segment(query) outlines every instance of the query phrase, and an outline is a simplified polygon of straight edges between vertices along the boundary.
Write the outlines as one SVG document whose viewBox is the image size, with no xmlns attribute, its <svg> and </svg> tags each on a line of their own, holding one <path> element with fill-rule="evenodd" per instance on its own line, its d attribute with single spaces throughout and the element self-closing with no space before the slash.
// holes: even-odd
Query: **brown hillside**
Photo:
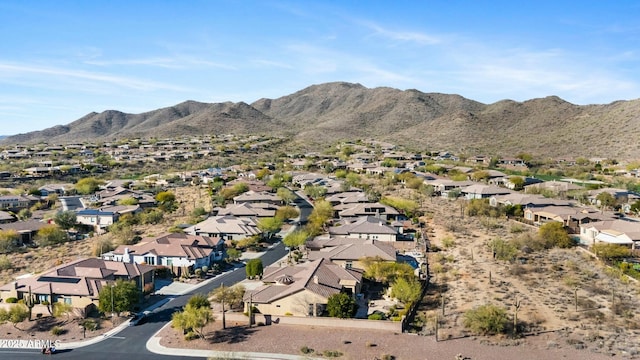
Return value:
<svg viewBox="0 0 640 360">
<path fill-rule="evenodd" d="M 89 114 L 70 124 L 5 138 L 1 143 L 63 143 L 89 140 L 100 141 L 122 138 L 215 134 L 247 134 L 251 133 L 287 135 L 299 141 L 313 145 L 347 139 L 372 138 L 408 145 L 416 149 L 441 150 L 509 156 L 522 152 L 528 152 L 538 156 L 563 157 L 609 157 L 619 159 L 640 158 L 640 147 L 636 144 L 640 134 L 640 100 L 620 101 L 605 105 L 574 105 L 554 96 L 520 102 L 505 100 L 487 105 L 456 95 L 423 92 L 416 90 L 401 90 L 384 87 L 370 89 L 358 84 L 336 82 L 310 86 L 292 94 L 276 99 L 261 99 L 252 104 L 227 102 L 213 104 L 188 101 L 177 105 L 140 114 L 127 114 L 116 111 Z"/>
</svg>

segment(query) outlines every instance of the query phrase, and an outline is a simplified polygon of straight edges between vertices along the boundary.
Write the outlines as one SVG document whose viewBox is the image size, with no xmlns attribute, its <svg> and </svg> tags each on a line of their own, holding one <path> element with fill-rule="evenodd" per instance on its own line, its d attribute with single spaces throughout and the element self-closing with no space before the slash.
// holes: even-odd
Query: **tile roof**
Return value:
<svg viewBox="0 0 640 360">
<path fill-rule="evenodd" d="M 342 288 L 341 281 L 346 280 L 362 281 L 362 274 L 356 270 L 344 269 L 323 259 L 316 260 L 293 266 L 280 267 L 272 266 L 265 268 L 262 280 L 265 284 L 245 294 L 245 299 L 249 299 L 250 295 L 253 302 L 260 303 L 269 303 L 296 293 L 300 291 L 307 290 L 326 298 L 332 295 L 340 292 Z M 292 281 L 281 281 L 285 278 Z"/>
<path fill-rule="evenodd" d="M 316 240 L 312 246 L 320 246 L 320 249 L 309 252 L 308 256 L 310 260 L 315 260 L 321 258 L 332 260 L 358 260 L 367 257 L 373 258 L 378 257 L 386 261 L 396 261 L 396 249 L 388 242 L 354 238 L 335 238 L 337 239 L 320 240 Z"/>
<path fill-rule="evenodd" d="M 200 259 L 210 256 L 213 249 L 220 242 L 220 238 L 198 235 L 192 235 L 180 233 L 167 233 L 157 237 L 145 238 L 135 245 L 120 245 L 111 253 L 121 255 L 128 249 L 130 254 L 140 256 L 151 253 L 158 256 L 177 257 L 185 257 L 190 260 Z"/>
<path fill-rule="evenodd" d="M 370 216 L 362 217 L 351 223 L 347 223 L 340 226 L 329 227 L 329 234 L 341 235 L 360 234 L 397 234 L 397 230 L 394 228 L 385 224 L 383 220 Z"/>
<path fill-rule="evenodd" d="M 85 258 L 61 265 L 39 275 L 17 279 L 15 282 L 3 285 L 0 290 L 9 290 L 15 287 L 24 291 L 30 287 L 33 294 L 47 294 L 52 293 L 57 295 L 80 296 L 86 296 L 96 299 L 102 286 L 115 280 L 114 276 L 121 276 L 128 279 L 132 279 L 149 272 L 154 271 L 155 267 L 138 264 L 125 264 L 120 262 L 110 261 L 94 258 Z"/>
</svg>

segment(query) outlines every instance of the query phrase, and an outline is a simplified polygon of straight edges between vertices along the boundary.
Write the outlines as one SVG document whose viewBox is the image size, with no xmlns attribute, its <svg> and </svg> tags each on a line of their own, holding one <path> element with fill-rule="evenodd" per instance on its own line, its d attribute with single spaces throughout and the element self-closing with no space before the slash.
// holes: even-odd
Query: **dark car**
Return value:
<svg viewBox="0 0 640 360">
<path fill-rule="evenodd" d="M 147 318 L 147 314 L 145 313 L 137 313 L 139 314 L 134 314 L 129 323 L 129 326 L 136 326 L 146 322 Z"/>
</svg>

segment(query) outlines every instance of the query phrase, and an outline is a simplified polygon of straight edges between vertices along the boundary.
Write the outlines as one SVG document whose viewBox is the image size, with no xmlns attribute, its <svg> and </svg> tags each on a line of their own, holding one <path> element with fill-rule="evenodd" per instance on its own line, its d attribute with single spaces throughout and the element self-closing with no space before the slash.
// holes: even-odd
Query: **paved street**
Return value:
<svg viewBox="0 0 640 360">
<path fill-rule="evenodd" d="M 152 310 L 147 321 L 139 326 L 124 326 L 122 330 L 111 336 L 107 336 L 101 341 L 95 341 L 87 345 L 68 349 L 64 346 L 54 357 L 62 359 L 102 360 L 127 359 L 139 360 L 154 359 L 185 359 L 204 358 L 215 355 L 214 353 L 209 355 L 198 352 L 186 350 L 168 351 L 171 355 L 162 355 L 153 353 L 147 349 L 147 342 L 164 326 L 171 320 L 171 315 L 176 311 L 181 310 L 191 296 L 198 293 L 207 294 L 224 282 L 225 286 L 230 286 L 246 279 L 246 271 L 244 267 L 240 267 L 194 286 L 186 287 L 179 283 L 167 285 L 163 292 L 170 300 Z M 263 253 L 245 254 L 246 258 L 260 256 L 265 267 L 278 261 L 287 255 L 284 245 L 280 242 Z M 0 359 L 41 359 L 42 355 L 39 349 L 22 350 L 18 349 L 0 349 Z M 312 206 L 303 199 L 300 203 L 301 214 L 300 219 L 305 220 L 311 212 Z M 163 351 L 158 346 L 157 351 Z"/>
</svg>

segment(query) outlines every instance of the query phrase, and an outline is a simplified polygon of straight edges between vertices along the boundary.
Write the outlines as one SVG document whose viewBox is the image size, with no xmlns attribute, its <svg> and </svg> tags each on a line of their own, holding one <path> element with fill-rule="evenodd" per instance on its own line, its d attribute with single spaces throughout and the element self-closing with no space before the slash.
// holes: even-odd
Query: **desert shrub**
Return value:
<svg viewBox="0 0 640 360">
<path fill-rule="evenodd" d="M 372 320 L 382 320 L 386 319 L 384 313 L 379 312 L 375 312 L 367 317 L 369 318 L 367 319 Z"/>
<path fill-rule="evenodd" d="M 486 304 L 467 311 L 464 314 L 463 325 L 473 332 L 481 335 L 496 334 L 504 332 L 508 319 L 505 309 L 492 304 Z"/>
<path fill-rule="evenodd" d="M 524 266 L 517 264 L 513 264 L 509 269 L 509 274 L 512 275 L 517 276 L 521 276 L 527 273 L 528 271 L 528 269 Z"/>
<path fill-rule="evenodd" d="M 0 255 L 0 270 L 8 270 L 13 268 L 13 264 L 10 258 L 6 255 L 2 255 L 1 257 Z"/>
<path fill-rule="evenodd" d="M 494 258 L 501 260 L 508 261 L 512 261 L 515 257 L 518 251 L 516 247 L 510 242 L 500 238 L 496 238 L 491 240 L 487 245 L 493 253 Z"/>
<path fill-rule="evenodd" d="M 544 241 L 540 237 L 534 236 L 531 232 L 527 232 L 521 234 L 511 241 L 514 246 L 525 253 L 529 253 L 535 251 L 540 251 L 546 249 L 547 247 Z"/>
<path fill-rule="evenodd" d="M 10 297 L 6 299 L 6 303 L 17 303 L 18 301 L 18 299 L 14 297 Z"/>
<path fill-rule="evenodd" d="M 93 246 L 92 251 L 92 255 L 96 256 L 97 257 L 101 256 L 104 253 L 109 252 L 115 249 L 116 247 L 113 243 L 111 239 L 105 238 L 100 238 Z"/>
<path fill-rule="evenodd" d="M 397 358 L 393 355 L 387 354 L 383 354 L 381 357 L 382 360 L 394 360 Z"/>
<path fill-rule="evenodd" d="M 323 352 L 323 356 L 329 358 L 336 357 L 340 357 L 344 354 L 339 351 L 335 350 L 326 350 L 324 351 Z"/>
<path fill-rule="evenodd" d="M 92 319 L 86 319 L 82 321 L 81 320 L 80 324 L 84 329 L 88 330 L 93 331 L 97 330 L 99 326 L 98 322 Z"/>
<path fill-rule="evenodd" d="M 45 305 L 46 306 L 50 305 L 50 302 L 46 300 L 44 300 L 40 302 L 41 305 Z"/>
<path fill-rule="evenodd" d="M 184 336 L 184 338 L 186 341 L 190 341 L 192 340 L 200 338 L 198 337 L 200 336 L 196 333 L 192 331 L 188 331 Z"/>
<path fill-rule="evenodd" d="M 562 223 L 554 221 L 550 221 L 540 226 L 538 233 L 539 235 L 547 245 L 547 248 L 556 247 L 565 248 L 569 248 L 575 246 L 575 242 L 569 235 L 565 229 Z"/>
<path fill-rule="evenodd" d="M 310 348 L 305 345 L 306 346 L 301 347 L 300 349 L 301 353 L 305 354 L 309 354 L 314 353 L 314 349 Z"/>
<path fill-rule="evenodd" d="M 451 237 L 447 236 L 441 240 L 442 244 L 442 246 L 446 249 L 453 248 L 451 247 L 455 246 L 455 240 Z"/>
<path fill-rule="evenodd" d="M 574 276 L 568 275 L 566 276 L 564 276 L 562 280 L 564 284 L 568 287 L 572 288 L 576 287 L 579 283 L 578 278 L 577 280 Z"/>
<path fill-rule="evenodd" d="M 55 336 L 58 336 L 63 334 L 67 331 L 63 328 L 58 326 L 54 326 L 51 330 L 51 334 Z"/>
<path fill-rule="evenodd" d="M 161 278 L 168 278 L 172 276 L 172 272 L 170 268 L 163 266 L 157 266 L 155 270 L 155 276 Z"/>
</svg>

